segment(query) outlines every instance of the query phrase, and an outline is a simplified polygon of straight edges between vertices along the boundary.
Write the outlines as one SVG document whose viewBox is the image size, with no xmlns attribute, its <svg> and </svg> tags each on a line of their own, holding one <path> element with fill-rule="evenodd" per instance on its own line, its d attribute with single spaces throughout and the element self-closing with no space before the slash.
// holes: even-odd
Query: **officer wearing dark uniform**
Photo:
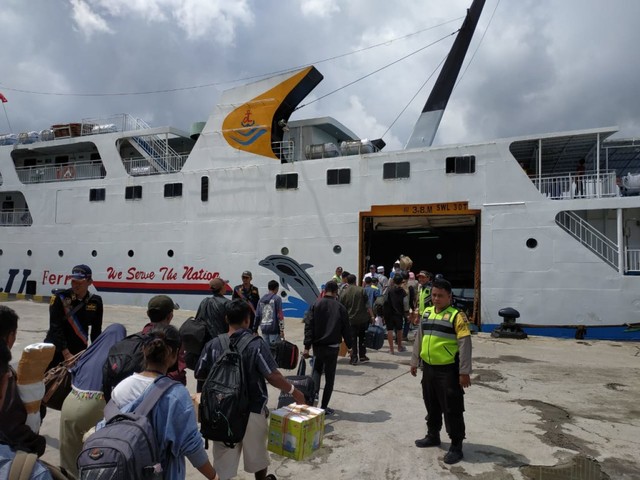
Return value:
<svg viewBox="0 0 640 480">
<path fill-rule="evenodd" d="M 242 278 L 242 284 L 235 286 L 233 290 L 232 300 L 240 299 L 246 301 L 249 305 L 251 310 L 250 325 L 250 329 L 256 334 L 258 330 L 258 327 L 255 323 L 255 319 L 256 311 L 260 297 L 258 288 L 251 283 L 252 275 L 250 271 L 244 271 L 241 276 Z"/>
<path fill-rule="evenodd" d="M 90 293 L 88 289 L 92 282 L 92 270 L 86 265 L 77 265 L 72 269 L 71 278 L 71 288 L 57 292 L 51 297 L 49 311 L 49 329 L 44 342 L 55 344 L 56 350 L 48 369 L 69 358 L 87 348 L 90 338 L 92 343 L 102 331 L 103 305 L 101 297 Z"/>
<path fill-rule="evenodd" d="M 426 308 L 415 340 L 411 362 L 411 374 L 416 377 L 419 358 L 424 364 L 422 383 L 423 398 L 427 411 L 427 433 L 425 437 L 415 441 L 416 446 L 422 448 L 440 445 L 440 433 L 443 415 L 447 432 L 451 440 L 450 449 L 443 459 L 446 464 L 458 463 L 463 458 L 462 443 L 465 437 L 464 410 L 464 388 L 470 387 L 471 359 L 471 340 L 467 317 L 464 313 L 451 306 L 452 295 L 450 283 L 444 279 L 437 279 L 433 282 L 431 293 L 433 305 Z"/>
</svg>

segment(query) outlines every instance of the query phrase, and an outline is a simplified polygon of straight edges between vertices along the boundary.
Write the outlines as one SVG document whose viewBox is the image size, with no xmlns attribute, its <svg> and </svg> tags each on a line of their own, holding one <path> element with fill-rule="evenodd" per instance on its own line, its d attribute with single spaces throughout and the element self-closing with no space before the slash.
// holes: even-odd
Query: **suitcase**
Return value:
<svg viewBox="0 0 640 480">
<path fill-rule="evenodd" d="M 306 373 L 306 361 L 303 357 L 299 363 L 297 375 L 293 376 L 286 376 L 286 379 L 304 394 L 307 404 L 311 406 L 314 404 L 315 396 L 315 385 L 312 377 L 304 374 Z M 295 403 L 293 396 L 287 393 L 281 392 L 278 401 L 277 408 L 279 408 Z"/>
<path fill-rule="evenodd" d="M 384 344 L 385 337 L 386 337 L 384 328 L 380 326 L 376 325 L 370 325 L 367 330 L 365 339 L 366 341 L 366 347 L 372 349 L 377 350 L 381 348 Z"/>
<path fill-rule="evenodd" d="M 296 345 L 283 339 L 280 339 L 273 344 L 271 348 L 273 356 L 279 368 L 290 370 L 294 369 L 298 366 L 299 350 Z"/>
</svg>

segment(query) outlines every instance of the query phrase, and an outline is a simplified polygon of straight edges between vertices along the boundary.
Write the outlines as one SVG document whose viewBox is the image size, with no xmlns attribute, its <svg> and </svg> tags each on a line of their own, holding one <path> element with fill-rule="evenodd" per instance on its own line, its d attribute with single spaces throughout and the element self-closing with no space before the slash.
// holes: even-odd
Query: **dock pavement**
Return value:
<svg viewBox="0 0 640 480">
<path fill-rule="evenodd" d="M 411 480 L 416 479 L 476 479 L 491 480 L 524 479 L 550 480 L 573 479 L 640 479 L 640 344 L 629 342 L 555 339 L 531 336 L 527 340 L 495 339 L 485 332 L 473 335 L 473 365 L 472 384 L 465 396 L 467 438 L 464 443 L 464 460 L 450 467 L 441 460 L 449 445 L 445 431 L 441 448 L 418 449 L 413 441 L 425 435 L 425 409 L 421 396 L 420 371 L 416 379 L 409 374 L 410 352 L 390 355 L 386 344 L 380 351 L 369 351 L 370 362 L 352 366 L 345 357 L 339 359 L 334 392 L 330 405 L 337 412 L 326 420 L 324 443 L 318 451 L 301 462 L 271 454 L 270 471 L 280 479 L 318 480 L 323 479 Z M 25 300 L 5 302 L 20 315 L 17 341 L 12 351 L 16 363 L 24 346 L 44 339 L 48 326 L 48 304 Z M 139 331 L 146 323 L 145 308 L 105 305 L 104 324 L 122 323 L 130 334 Z M 59 464 L 59 412 L 50 410 L 40 430 L 47 440 L 45 460 Z M 302 347 L 303 325 L 299 319 L 286 319 L 286 338 Z M 177 310 L 173 324 L 177 327 L 195 312 L 187 310 Z M 278 392 L 270 386 L 269 407 L 275 408 Z M 204 478 L 188 463 L 188 479 Z M 189 371 L 188 390 L 195 392 L 193 373 Z M 254 476 L 242 472 L 242 464 L 238 479 L 247 480 Z"/>
</svg>

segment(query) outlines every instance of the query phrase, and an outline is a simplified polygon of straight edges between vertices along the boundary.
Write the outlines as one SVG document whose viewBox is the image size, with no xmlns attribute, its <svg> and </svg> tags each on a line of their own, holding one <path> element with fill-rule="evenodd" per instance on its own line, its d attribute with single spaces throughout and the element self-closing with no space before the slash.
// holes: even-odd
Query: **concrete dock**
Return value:
<svg viewBox="0 0 640 480">
<path fill-rule="evenodd" d="M 473 337 L 473 364 L 472 385 L 465 395 L 467 436 L 464 446 L 464 460 L 455 466 L 444 465 L 442 458 L 449 444 L 444 431 L 442 448 L 417 449 L 413 441 L 425 435 L 425 413 L 419 380 L 409 374 L 409 353 L 390 355 L 387 347 L 369 352 L 370 362 L 352 367 L 346 358 L 339 359 L 335 389 L 330 406 L 336 410 L 336 415 L 327 418 L 323 446 L 312 457 L 299 462 L 272 454 L 270 471 L 280 479 L 374 479 L 397 480 L 425 478 L 462 479 L 640 479 L 640 343 L 564 340 L 536 337 L 525 340 L 494 339 L 481 332 Z M 48 305 L 24 300 L 5 302 L 20 315 L 17 341 L 12 351 L 16 363 L 24 346 L 43 340 L 48 327 Z M 139 331 L 146 322 L 145 308 L 105 305 L 104 324 L 122 323 L 130 334 Z M 49 410 L 41 430 L 48 444 L 44 459 L 58 465 L 59 412 Z M 303 325 L 299 319 L 286 320 L 286 338 L 302 347 Z M 174 325 L 178 327 L 194 311 L 180 310 L 175 312 Z M 270 387 L 269 406 L 275 407 L 278 392 Z M 190 464 L 188 479 L 203 478 Z M 190 370 L 188 389 L 195 392 L 195 381 Z M 252 480 L 253 476 L 242 472 L 237 478 Z"/>
</svg>

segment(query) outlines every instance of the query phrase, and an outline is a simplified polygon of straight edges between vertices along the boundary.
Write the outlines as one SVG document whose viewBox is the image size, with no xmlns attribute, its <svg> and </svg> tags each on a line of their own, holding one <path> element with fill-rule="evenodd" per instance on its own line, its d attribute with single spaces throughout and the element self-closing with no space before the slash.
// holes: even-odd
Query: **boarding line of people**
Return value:
<svg viewBox="0 0 640 480">
<path fill-rule="evenodd" d="M 61 465 L 74 474 L 77 453 L 81 447 L 83 434 L 100 419 L 105 405 L 104 387 L 92 372 L 105 361 L 110 347 L 123 340 L 127 334 L 122 325 L 114 324 L 102 332 L 102 302 L 99 296 L 89 293 L 88 288 L 92 282 L 92 271 L 87 265 L 77 265 L 72 271 L 72 288 L 52 296 L 50 308 L 50 328 L 46 338 L 55 344 L 57 357 L 64 359 L 85 350 L 73 370 L 73 388 L 62 409 L 60 429 L 61 449 Z M 203 450 L 190 396 L 184 387 L 186 376 L 180 361 L 182 351 L 178 331 L 170 325 L 176 305 L 168 296 L 157 296 L 150 299 L 147 311 L 149 321 L 142 330 L 150 344 L 144 343 L 145 369 L 118 385 L 110 395 L 121 408 L 143 397 L 151 380 L 160 375 L 169 375 L 178 380 L 174 395 L 168 395 L 165 401 L 178 403 L 188 415 L 184 418 L 154 414 L 159 443 L 173 446 L 170 453 L 163 461 L 163 468 L 177 479 L 185 477 L 185 456 L 207 478 L 232 478 L 237 472 L 242 443 L 233 448 L 215 445 L 213 466 Z M 433 306 L 427 307 L 414 343 L 410 373 L 416 374 L 419 361 L 425 365 L 423 376 L 423 395 L 427 412 L 427 437 L 416 442 L 416 446 L 426 447 L 438 445 L 443 412 L 446 424 L 454 424 L 451 449 L 444 458 L 447 463 L 454 463 L 462 458 L 461 442 L 464 437 L 462 389 L 470 385 L 470 344 L 466 317 L 451 306 L 451 288 L 446 281 L 437 280 L 431 287 Z M 352 364 L 368 361 L 362 333 L 371 319 L 375 319 L 368 293 L 347 275 L 347 288 L 338 302 L 339 286 L 334 280 L 326 283 L 323 296 L 311 307 L 305 323 L 304 356 L 314 355 L 313 376 L 318 396 L 322 375 L 326 379 L 320 406 L 330 415 L 334 413 L 329 405 L 334 383 L 339 347 L 342 340 L 347 344 Z M 217 278 L 210 282 L 212 296 L 202 301 L 197 314 L 232 337 L 256 334 L 261 325 L 268 325 L 273 333 L 262 331 L 268 340 L 284 337 L 284 325 L 277 281 L 269 282 L 269 293 L 250 306 L 250 296 L 255 299 L 258 290 L 250 284 L 251 272 L 243 272 L 242 291 L 233 302 L 224 297 L 227 282 Z M 259 417 L 263 416 L 267 401 L 265 380 L 284 392 L 292 393 L 297 403 L 305 403 L 304 396 L 285 380 L 277 368 L 266 343 L 258 342 L 259 347 L 246 351 L 248 364 L 255 366 L 254 413 Z M 20 407 L 16 394 L 5 396 L 0 415 L 0 443 L 42 455 L 45 440 L 35 432 L 27 433 L 15 411 Z M 249 450 L 256 453 L 252 460 L 245 460 L 245 469 L 259 479 L 275 479 L 274 474 L 267 475 L 266 419 L 247 432 Z M 214 339 L 206 345 L 196 371 L 196 379 L 204 379 L 220 345 Z M 18 328 L 5 319 L 14 316 L 6 308 L 0 312 L 0 336 L 10 349 Z M 459 376 L 459 397 L 451 398 L 441 392 L 450 392 L 454 374 Z M 425 353 L 443 349 L 451 354 L 447 357 L 430 357 Z M 402 347 L 401 328 L 391 319 L 392 328 Z M 443 326 L 448 321 L 452 330 L 443 342 Z M 273 312 L 273 321 L 264 322 L 262 312 Z M 396 289 L 400 288 L 402 275 L 393 281 Z M 436 303 L 436 292 L 441 291 L 441 299 Z M 161 412 L 163 403 L 159 403 L 156 412 Z"/>
</svg>

